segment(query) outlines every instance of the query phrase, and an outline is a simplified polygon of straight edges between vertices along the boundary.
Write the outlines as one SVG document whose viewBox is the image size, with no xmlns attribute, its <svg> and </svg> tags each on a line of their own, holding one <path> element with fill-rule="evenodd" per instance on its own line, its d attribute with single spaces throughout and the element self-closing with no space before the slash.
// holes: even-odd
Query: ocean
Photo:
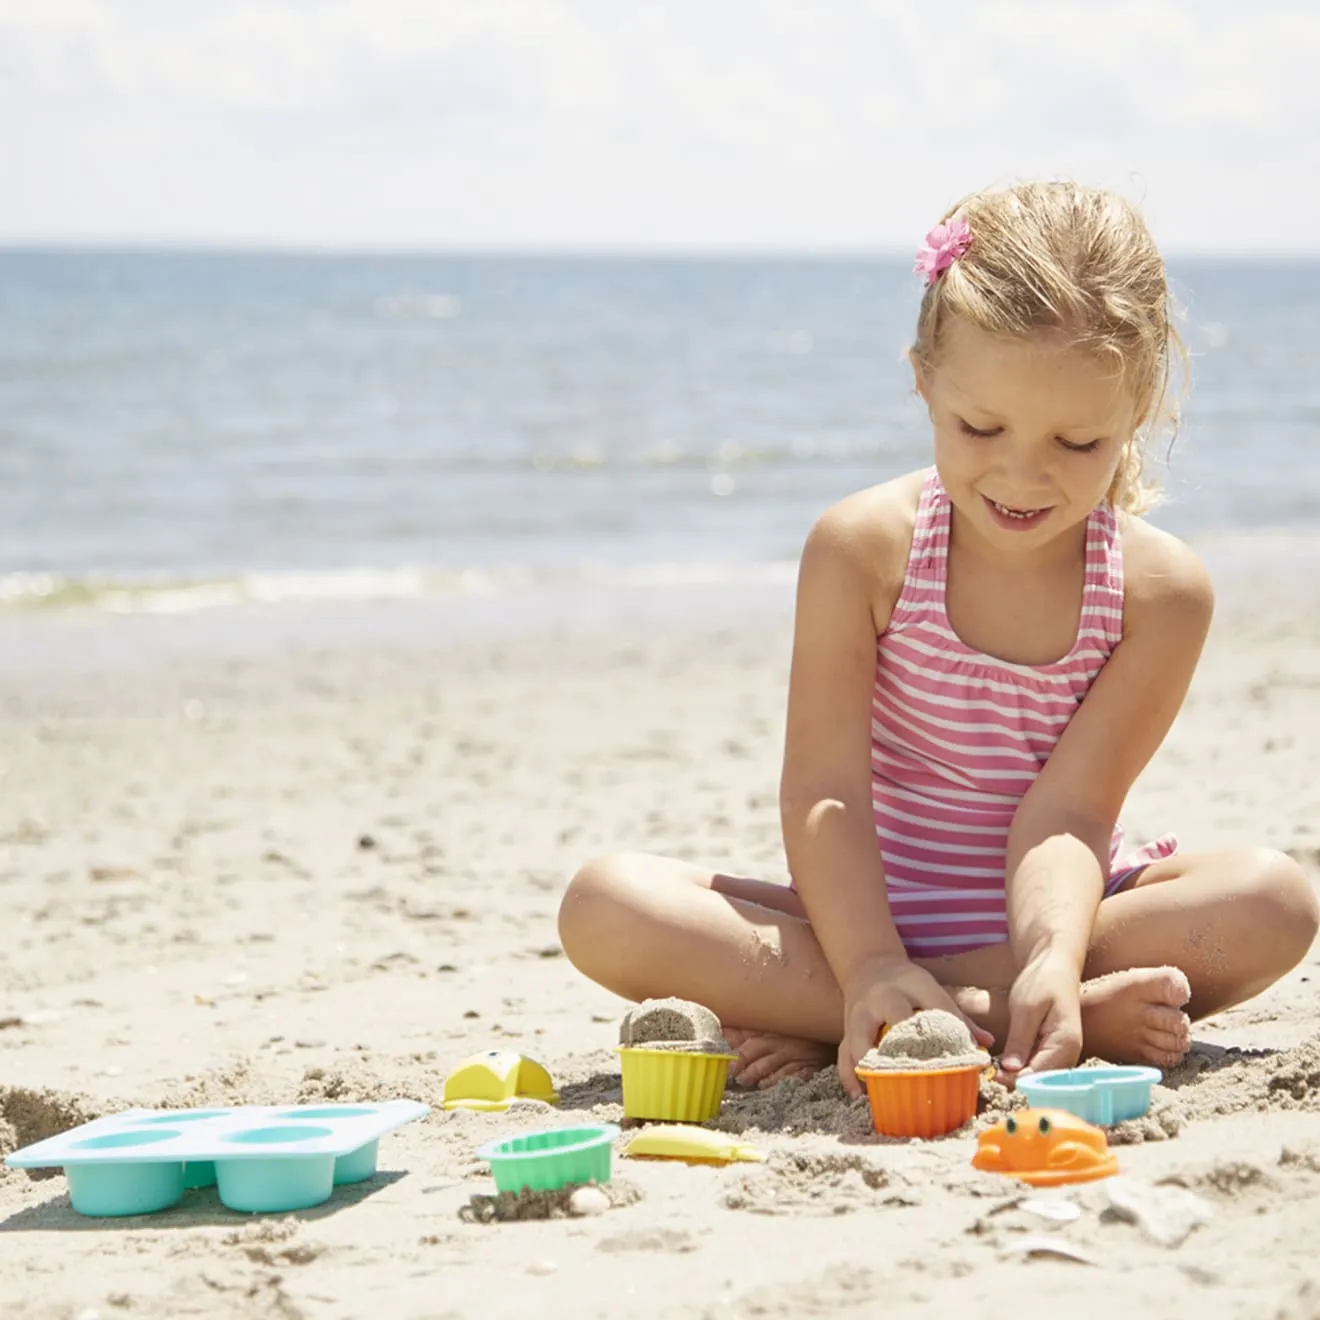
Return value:
<svg viewBox="0 0 1320 1320">
<path fill-rule="evenodd" d="M 0 611 L 191 612 L 237 604 L 438 597 L 590 582 L 620 594 L 640 585 L 785 582 L 812 519 L 842 494 L 928 462 L 928 428 L 902 359 L 921 290 L 907 259 L 529 257 L 132 251 L 0 251 Z M 1193 385 L 1166 477 L 1170 499 L 1154 520 L 1194 539 L 1313 530 L 1320 507 L 1320 264 L 1196 260 L 1171 264 L 1194 357 Z"/>
</svg>

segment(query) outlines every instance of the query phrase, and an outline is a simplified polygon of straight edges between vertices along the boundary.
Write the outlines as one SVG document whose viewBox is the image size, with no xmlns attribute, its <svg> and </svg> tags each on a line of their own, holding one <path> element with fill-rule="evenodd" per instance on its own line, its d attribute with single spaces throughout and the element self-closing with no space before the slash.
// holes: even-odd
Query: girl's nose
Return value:
<svg viewBox="0 0 1320 1320">
<path fill-rule="evenodd" d="M 1024 496 L 1043 490 L 1047 484 L 1043 468 L 1037 456 L 1010 452 L 1004 456 L 1002 471 L 1005 482 L 1014 493 Z"/>
</svg>

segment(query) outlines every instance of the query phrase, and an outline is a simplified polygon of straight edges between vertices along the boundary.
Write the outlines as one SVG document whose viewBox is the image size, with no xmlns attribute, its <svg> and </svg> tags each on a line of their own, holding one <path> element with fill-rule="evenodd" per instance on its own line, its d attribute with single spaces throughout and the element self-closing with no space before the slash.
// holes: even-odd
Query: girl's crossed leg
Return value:
<svg viewBox="0 0 1320 1320">
<path fill-rule="evenodd" d="M 834 1061 L 843 1026 L 843 998 L 796 893 L 782 885 L 716 873 L 676 860 L 640 853 L 617 853 L 591 861 L 574 875 L 560 907 L 559 930 L 566 954 L 582 973 L 629 1000 L 674 995 L 704 1004 L 717 1014 L 741 1058 L 730 1070 L 743 1085 L 769 1085 L 788 1076 L 808 1074 Z M 1307 956 L 1320 922 L 1315 891 L 1298 865 L 1282 853 L 1263 849 L 1225 853 L 1176 855 L 1151 864 L 1100 905 L 1084 971 L 1081 999 L 1085 1054 L 1170 1068 L 1182 1059 L 1190 1044 L 1190 1023 L 1254 997 Z M 999 1048 L 1007 1028 L 1007 994 L 1015 973 L 1008 945 L 1002 943 L 947 957 L 914 960 L 950 989 L 963 1012 L 993 1033 Z"/>
</svg>

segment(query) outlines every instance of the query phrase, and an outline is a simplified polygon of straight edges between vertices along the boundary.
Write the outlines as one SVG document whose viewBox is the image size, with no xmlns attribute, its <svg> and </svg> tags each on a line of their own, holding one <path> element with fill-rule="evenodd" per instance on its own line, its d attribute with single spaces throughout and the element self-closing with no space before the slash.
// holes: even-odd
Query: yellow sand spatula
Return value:
<svg viewBox="0 0 1320 1320">
<path fill-rule="evenodd" d="M 734 1135 L 686 1125 L 658 1125 L 645 1128 L 632 1137 L 622 1153 L 630 1158 L 673 1159 L 690 1163 L 723 1164 L 740 1161 L 759 1162 L 764 1160 L 763 1154 Z"/>
</svg>

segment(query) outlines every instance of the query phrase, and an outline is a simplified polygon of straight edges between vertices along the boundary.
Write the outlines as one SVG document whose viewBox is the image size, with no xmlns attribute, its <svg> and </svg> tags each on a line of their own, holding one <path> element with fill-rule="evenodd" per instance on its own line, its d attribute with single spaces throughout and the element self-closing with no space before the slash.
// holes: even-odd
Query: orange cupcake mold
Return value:
<svg viewBox="0 0 1320 1320">
<path fill-rule="evenodd" d="M 985 1069 L 985 1064 L 975 1063 L 961 1067 L 904 1070 L 856 1068 L 856 1074 L 865 1084 L 875 1130 L 885 1136 L 927 1139 L 944 1135 L 960 1127 L 975 1115 L 979 1091 L 979 1080 Z"/>
</svg>

